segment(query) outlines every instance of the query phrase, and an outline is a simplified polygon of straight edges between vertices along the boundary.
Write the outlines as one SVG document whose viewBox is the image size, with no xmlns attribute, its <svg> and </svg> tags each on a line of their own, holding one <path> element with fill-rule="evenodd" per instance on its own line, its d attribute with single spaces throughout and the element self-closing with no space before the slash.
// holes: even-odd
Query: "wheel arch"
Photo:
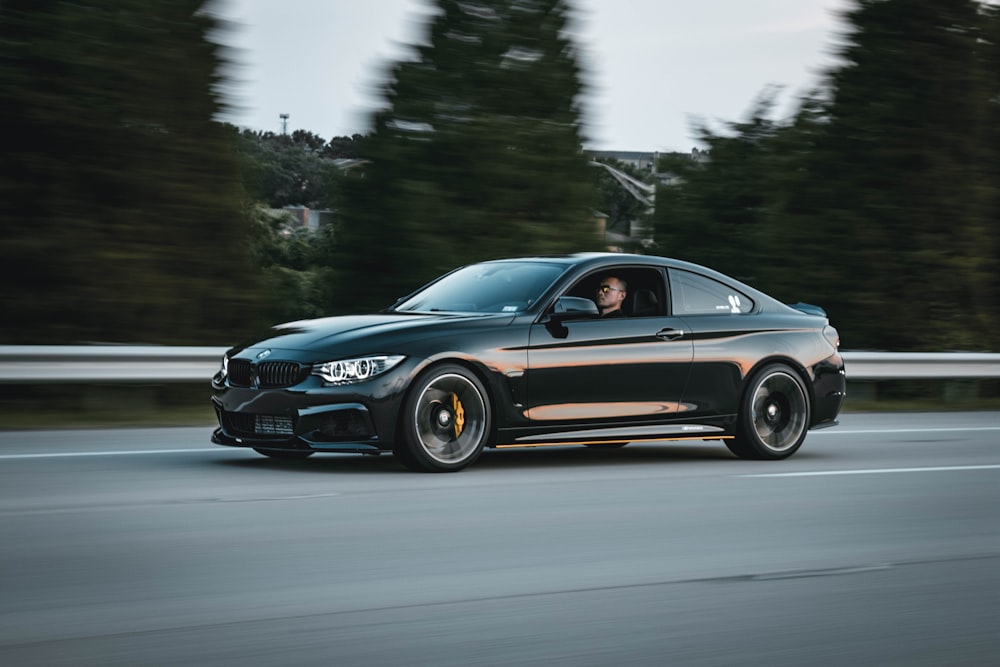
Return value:
<svg viewBox="0 0 1000 667">
<path fill-rule="evenodd" d="M 414 380 L 409 383 L 402 397 L 401 406 L 415 389 L 416 379 L 421 377 L 441 366 L 452 365 L 461 366 L 476 376 L 485 389 L 488 407 L 492 415 L 488 442 L 494 443 L 498 430 L 497 405 L 493 382 L 488 371 L 480 364 L 468 358 L 457 356 L 445 356 L 432 359 L 422 366 L 414 376 Z M 394 436 L 397 440 L 399 436 L 399 429 L 402 425 L 402 420 L 397 418 L 396 432 Z"/>
<path fill-rule="evenodd" d="M 808 369 L 792 357 L 778 354 L 763 358 L 753 365 L 744 378 L 743 386 L 740 396 L 740 404 L 750 388 L 750 380 L 765 367 L 774 364 L 785 365 L 794 371 L 805 387 L 809 401 L 810 413 L 810 426 L 813 419 L 813 415 L 816 398 L 813 379 Z"/>
<path fill-rule="evenodd" d="M 784 355 L 772 355 L 754 366 L 746 378 L 734 424 L 734 438 L 725 442 L 727 448 L 740 459 L 779 460 L 794 454 L 802 444 L 815 418 L 815 398 L 808 372 L 798 363 Z M 761 394 L 762 402 L 758 413 L 757 391 L 767 386 L 765 393 Z M 796 387 L 796 391 L 790 393 L 783 384 L 791 381 Z M 805 412 L 803 421 L 796 423 L 795 414 Z M 785 376 L 786 380 L 776 380 L 777 376 Z M 797 408 L 795 403 L 801 400 L 802 404 Z"/>
</svg>

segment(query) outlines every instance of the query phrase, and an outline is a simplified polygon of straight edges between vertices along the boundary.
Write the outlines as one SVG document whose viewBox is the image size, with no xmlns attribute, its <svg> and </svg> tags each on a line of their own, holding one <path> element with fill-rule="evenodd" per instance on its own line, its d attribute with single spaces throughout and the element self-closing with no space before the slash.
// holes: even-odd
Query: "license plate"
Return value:
<svg viewBox="0 0 1000 667">
<path fill-rule="evenodd" d="M 255 422 L 255 433 L 262 435 L 293 435 L 293 422 L 291 418 L 278 416 L 266 415 L 256 415 Z"/>
</svg>

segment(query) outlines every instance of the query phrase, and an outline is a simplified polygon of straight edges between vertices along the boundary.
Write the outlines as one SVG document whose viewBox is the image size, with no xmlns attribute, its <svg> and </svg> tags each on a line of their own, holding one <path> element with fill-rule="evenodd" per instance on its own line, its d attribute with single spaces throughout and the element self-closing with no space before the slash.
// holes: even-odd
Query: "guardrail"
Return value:
<svg viewBox="0 0 1000 667">
<path fill-rule="evenodd" d="M 1000 354 L 992 353 L 897 353 L 875 352 L 845 352 L 841 352 L 845 360 L 846 373 L 849 380 L 940 379 L 977 379 L 1000 378 Z"/>
<path fill-rule="evenodd" d="M 102 345 L 98 346 L 0 346 L 0 383 L 19 384 L 56 382 L 69 383 L 139 382 L 208 382 L 219 368 L 226 347 L 171 347 L 159 346 Z"/>
<path fill-rule="evenodd" d="M 226 347 L 172 347 L 120 345 L 116 346 L 0 346 L 0 382 L 6 384 L 134 382 L 207 382 L 218 369 Z M 944 379 L 1000 378 L 1000 353 L 898 353 L 845 351 L 844 355 L 848 380 Z"/>
</svg>

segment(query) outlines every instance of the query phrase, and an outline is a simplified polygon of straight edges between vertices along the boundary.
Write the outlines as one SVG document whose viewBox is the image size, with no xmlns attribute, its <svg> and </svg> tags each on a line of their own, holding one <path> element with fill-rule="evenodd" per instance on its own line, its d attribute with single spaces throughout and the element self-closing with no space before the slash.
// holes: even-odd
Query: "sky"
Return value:
<svg viewBox="0 0 1000 667">
<path fill-rule="evenodd" d="M 787 115 L 802 94 L 820 81 L 822 71 L 837 62 L 833 54 L 844 28 L 839 15 L 854 3 L 847 0 L 569 0 L 575 16 L 573 32 L 584 71 L 584 146 L 597 150 L 640 151 L 688 151 L 697 146 L 695 124 L 702 123 L 719 132 L 726 123 L 744 120 L 758 97 L 770 87 L 780 86 L 778 116 Z M 382 102 L 377 91 L 391 63 L 412 54 L 406 46 L 420 41 L 430 17 L 430 0 L 219 0 L 214 11 L 230 25 L 217 39 L 228 46 L 232 62 L 222 94 L 232 108 L 222 119 L 242 127 L 277 132 L 282 130 L 281 114 L 288 114 L 287 131 L 306 130 L 327 139 L 367 132 L 372 111 Z"/>
</svg>

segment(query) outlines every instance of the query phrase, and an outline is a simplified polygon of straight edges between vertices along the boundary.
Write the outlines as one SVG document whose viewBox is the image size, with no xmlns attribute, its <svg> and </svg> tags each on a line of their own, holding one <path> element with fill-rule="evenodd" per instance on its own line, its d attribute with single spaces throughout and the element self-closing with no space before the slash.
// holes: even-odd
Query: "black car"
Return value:
<svg viewBox="0 0 1000 667">
<path fill-rule="evenodd" d="M 453 472 L 474 462 L 485 447 L 530 447 L 573 444 L 609 446 L 652 440 L 722 440 L 736 456 L 751 459 L 784 459 L 799 449 L 809 429 L 835 425 L 847 385 L 838 334 L 820 308 L 801 303 L 790 307 L 744 284 L 702 266 L 667 258 L 620 254 L 579 254 L 489 261 L 459 268 L 428 284 L 379 313 L 306 320 L 275 326 L 266 337 L 228 350 L 213 381 L 213 401 L 220 425 L 211 438 L 217 444 L 248 447 L 275 459 L 301 459 L 317 452 L 393 453 L 409 469 Z M 623 288 L 622 317 L 600 317 L 595 303 L 599 289 L 613 284 Z"/>
</svg>

